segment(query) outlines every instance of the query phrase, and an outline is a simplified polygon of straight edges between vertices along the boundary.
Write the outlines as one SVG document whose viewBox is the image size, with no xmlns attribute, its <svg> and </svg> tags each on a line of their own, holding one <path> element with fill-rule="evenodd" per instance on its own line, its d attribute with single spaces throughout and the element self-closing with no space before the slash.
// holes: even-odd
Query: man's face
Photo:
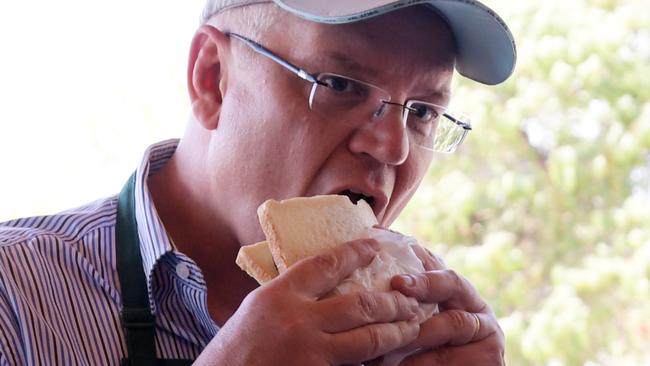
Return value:
<svg viewBox="0 0 650 366">
<path fill-rule="evenodd" d="M 401 121 L 402 107 L 391 106 L 382 119 L 374 121 L 370 118 L 354 126 L 336 120 L 322 111 L 316 112 L 308 107 L 308 97 L 311 85 L 261 55 L 246 55 L 257 59 L 249 66 L 227 65 L 228 84 L 220 114 L 219 126 L 213 133 L 210 143 L 209 172 L 215 194 L 215 209 L 228 216 L 229 225 L 240 242 L 245 245 L 264 238 L 256 218 L 256 207 L 268 198 L 281 199 L 299 196 L 356 192 L 368 197 L 379 222 L 384 226 L 390 225 L 413 195 L 432 160 L 433 153 L 410 144 Z M 391 14 L 352 24 L 331 26 L 309 22 L 288 15 L 265 36 L 264 45 L 282 57 L 314 74 L 325 72 L 340 74 L 377 85 L 391 94 L 393 102 L 402 103 L 411 98 L 447 105 L 454 60 L 453 39 L 446 25 L 435 14 L 420 7 L 411 7 Z M 253 52 L 245 48 L 232 47 L 233 52 Z M 244 30 L 232 29 L 238 33 L 247 36 Z"/>
</svg>

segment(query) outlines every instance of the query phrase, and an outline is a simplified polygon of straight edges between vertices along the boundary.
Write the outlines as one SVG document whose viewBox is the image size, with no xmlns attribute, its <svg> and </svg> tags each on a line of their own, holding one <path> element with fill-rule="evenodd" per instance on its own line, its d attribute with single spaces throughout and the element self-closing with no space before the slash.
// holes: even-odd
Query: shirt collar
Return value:
<svg viewBox="0 0 650 366">
<path fill-rule="evenodd" d="M 151 284 L 152 272 L 160 258 L 166 254 L 175 250 L 173 242 L 166 231 L 154 205 L 147 183 L 148 177 L 163 167 L 170 159 L 174 153 L 179 143 L 179 139 L 171 139 L 151 145 L 146 151 L 136 172 L 135 187 L 135 212 L 144 271 L 146 276 L 152 310 L 155 314 L 155 304 L 152 297 L 152 289 Z"/>
</svg>

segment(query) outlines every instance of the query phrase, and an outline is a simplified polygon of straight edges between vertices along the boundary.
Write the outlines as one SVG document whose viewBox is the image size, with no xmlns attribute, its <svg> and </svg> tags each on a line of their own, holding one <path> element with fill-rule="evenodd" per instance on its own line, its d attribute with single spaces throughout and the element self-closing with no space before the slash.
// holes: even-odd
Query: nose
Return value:
<svg viewBox="0 0 650 366">
<path fill-rule="evenodd" d="M 407 132 L 402 122 L 402 117 L 403 109 L 388 103 L 382 103 L 378 110 L 371 121 L 364 124 L 357 129 L 350 140 L 349 148 L 352 152 L 360 154 L 364 153 L 370 155 L 379 162 L 390 165 L 399 165 L 405 162 L 409 153 L 409 142 Z"/>
</svg>

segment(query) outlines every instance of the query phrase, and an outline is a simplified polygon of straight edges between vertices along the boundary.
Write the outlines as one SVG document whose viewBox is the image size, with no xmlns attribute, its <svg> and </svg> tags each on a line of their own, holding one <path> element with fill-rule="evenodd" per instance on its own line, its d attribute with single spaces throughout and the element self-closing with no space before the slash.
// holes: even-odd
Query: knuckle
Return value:
<svg viewBox="0 0 650 366">
<path fill-rule="evenodd" d="M 405 322 L 398 323 L 399 336 L 399 340 L 401 344 L 405 341 L 409 341 L 413 339 L 417 336 L 417 332 L 415 332 L 415 329 L 419 329 L 419 326 L 415 327 L 413 327 L 411 323 Z"/>
<path fill-rule="evenodd" d="M 373 321 L 374 316 L 379 306 L 377 299 L 369 292 L 358 292 L 355 296 L 356 305 L 358 310 L 365 320 L 369 322 Z"/>
<path fill-rule="evenodd" d="M 425 273 L 425 274 L 426 275 L 418 277 L 422 279 L 426 288 L 430 288 L 434 286 L 435 285 L 435 281 L 432 274 L 428 273 Z"/>
<path fill-rule="evenodd" d="M 373 252 L 372 251 L 367 240 L 355 240 L 357 241 L 350 242 L 348 246 L 356 255 L 359 259 L 364 259 L 372 257 Z"/>
<path fill-rule="evenodd" d="M 256 306 L 268 308 L 273 308 L 273 291 L 271 291 L 267 288 L 261 287 L 247 295 L 244 301 L 248 304 L 253 304 L 253 306 Z"/>
<path fill-rule="evenodd" d="M 425 266 L 425 270 L 442 270 L 446 269 L 446 265 L 442 257 L 434 253 L 429 249 L 423 246 L 419 245 L 413 245 L 414 250 Z"/>
<path fill-rule="evenodd" d="M 390 301 L 390 305 L 392 306 L 394 312 L 399 314 L 400 313 L 404 313 L 408 312 L 408 306 L 407 301 L 405 297 L 399 293 L 395 292 L 391 292 L 389 296 Z"/>
<path fill-rule="evenodd" d="M 398 292 L 393 291 L 395 292 L 391 292 L 391 304 L 396 314 L 407 314 L 409 315 L 414 314 L 413 308 L 413 304 L 409 300 L 407 297 Z"/>
<path fill-rule="evenodd" d="M 408 326 L 406 322 L 400 322 L 398 323 L 397 324 L 397 337 L 396 341 L 400 343 L 400 344 L 404 342 L 406 340 L 411 338 L 410 335 L 410 331 Z"/>
<path fill-rule="evenodd" d="M 382 346 L 382 337 L 380 331 L 378 327 L 367 327 L 367 335 L 369 344 L 368 353 L 367 357 L 371 357 L 379 352 Z"/>
<path fill-rule="evenodd" d="M 313 257 L 313 262 L 314 266 L 318 268 L 322 272 L 326 274 L 332 274 L 337 273 L 340 267 L 340 262 L 336 255 L 332 253 L 323 253 Z"/>
<path fill-rule="evenodd" d="M 451 328 L 456 330 L 465 328 L 465 327 L 468 322 L 466 314 L 464 311 L 456 310 L 450 310 L 445 312 L 444 312 L 451 327 Z"/>
<path fill-rule="evenodd" d="M 459 273 L 452 269 L 447 269 L 446 271 L 448 276 L 454 285 L 454 287 L 460 290 L 464 288 L 465 286 L 465 281 L 464 279 Z"/>
<path fill-rule="evenodd" d="M 423 273 L 423 274 L 415 276 L 416 279 L 415 286 L 416 291 L 421 292 L 424 294 L 429 293 L 433 289 L 437 287 L 437 281 L 434 277 L 438 274 L 427 272 Z"/>
</svg>

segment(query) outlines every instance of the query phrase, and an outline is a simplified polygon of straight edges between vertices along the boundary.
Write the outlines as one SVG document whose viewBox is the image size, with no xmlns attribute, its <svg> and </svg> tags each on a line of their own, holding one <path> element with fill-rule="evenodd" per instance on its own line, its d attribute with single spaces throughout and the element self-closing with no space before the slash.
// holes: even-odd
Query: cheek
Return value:
<svg viewBox="0 0 650 366">
<path fill-rule="evenodd" d="M 411 160 L 411 157 L 402 165 L 397 168 L 396 177 L 393 193 L 391 197 L 391 201 L 382 220 L 381 224 L 387 228 L 399 215 L 415 193 L 420 184 L 425 176 L 431 161 L 431 155 L 421 157 L 417 159 Z"/>
<path fill-rule="evenodd" d="M 314 151 L 318 146 L 322 133 L 317 129 L 318 125 L 309 120 L 309 112 L 306 100 L 299 100 L 293 92 L 276 88 L 271 90 L 268 82 L 260 85 L 261 89 L 251 92 L 250 87 L 238 86 L 232 87 L 224 102 L 218 134 L 222 135 L 219 142 L 214 144 L 216 149 L 227 147 L 231 166 L 229 171 L 240 180 L 242 186 L 248 185 L 266 197 L 282 198 L 292 194 L 298 194 L 300 189 L 305 185 L 317 155 Z"/>
</svg>

